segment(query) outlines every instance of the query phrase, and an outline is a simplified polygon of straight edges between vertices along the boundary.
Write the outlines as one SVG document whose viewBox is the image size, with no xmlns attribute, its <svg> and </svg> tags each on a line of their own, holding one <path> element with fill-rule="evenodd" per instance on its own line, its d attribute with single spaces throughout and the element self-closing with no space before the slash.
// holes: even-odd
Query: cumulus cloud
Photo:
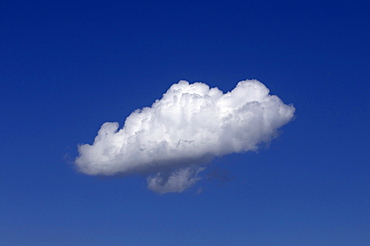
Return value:
<svg viewBox="0 0 370 246">
<path fill-rule="evenodd" d="M 94 175 L 137 174 L 147 174 L 148 188 L 158 193 L 181 192 L 190 187 L 200 179 L 198 174 L 204 169 L 204 165 L 214 157 L 234 153 L 257 150 L 260 143 L 268 142 L 276 136 L 278 129 L 287 123 L 293 118 L 295 109 L 292 105 L 286 105 L 277 96 L 269 94 L 269 89 L 258 80 L 246 80 L 238 83 L 232 91 L 224 93 L 217 88 L 211 88 L 203 83 L 196 83 L 190 84 L 185 80 L 172 85 L 160 100 L 156 100 L 151 106 L 133 112 L 125 121 L 124 125 L 120 130 L 118 123 L 107 122 L 102 125 L 92 145 L 86 144 L 78 146 L 79 155 L 74 162 L 80 171 L 86 174 Z"/>
</svg>

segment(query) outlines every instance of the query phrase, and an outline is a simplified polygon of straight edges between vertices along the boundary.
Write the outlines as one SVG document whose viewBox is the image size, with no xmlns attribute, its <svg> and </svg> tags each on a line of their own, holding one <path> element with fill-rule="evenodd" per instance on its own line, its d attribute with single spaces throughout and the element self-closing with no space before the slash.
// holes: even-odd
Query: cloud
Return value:
<svg viewBox="0 0 370 246">
<path fill-rule="evenodd" d="M 225 169 L 223 169 L 217 168 L 207 174 L 206 177 L 208 180 L 212 180 L 217 181 L 221 184 L 224 184 L 232 180 L 233 179 L 230 175 L 229 171 Z"/>
<path fill-rule="evenodd" d="M 256 80 L 246 80 L 238 83 L 232 91 L 224 93 L 217 88 L 211 88 L 203 83 L 196 83 L 190 84 L 185 80 L 172 85 L 160 100 L 156 100 L 151 106 L 133 112 L 126 120 L 123 127 L 119 129 L 119 123 L 106 122 L 102 125 L 92 145 L 86 144 L 78 146 L 79 156 L 75 159 L 75 164 L 81 172 L 91 175 L 109 175 L 148 174 L 148 188 L 158 193 L 181 192 L 190 187 L 200 179 L 199 172 L 203 170 L 203 166 L 214 157 L 234 153 L 257 150 L 260 143 L 268 142 L 277 135 L 277 130 L 293 118 L 295 110 L 293 106 L 284 104 L 277 96 L 269 94 L 269 90 L 260 82 Z"/>
<path fill-rule="evenodd" d="M 148 184 L 148 188 L 156 192 L 160 193 L 177 192 L 181 192 L 187 189 L 197 182 L 200 178 L 198 175 L 198 173 L 205 169 L 195 166 L 189 166 L 191 167 L 186 167 L 178 169 L 168 172 L 159 172 L 153 176 L 149 176 L 147 180 Z"/>
</svg>

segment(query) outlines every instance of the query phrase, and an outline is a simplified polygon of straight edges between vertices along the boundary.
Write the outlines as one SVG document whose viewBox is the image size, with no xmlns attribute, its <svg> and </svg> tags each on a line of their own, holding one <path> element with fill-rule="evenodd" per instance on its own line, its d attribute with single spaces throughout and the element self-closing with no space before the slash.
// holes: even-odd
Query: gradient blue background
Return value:
<svg viewBox="0 0 370 246">
<path fill-rule="evenodd" d="M 26 246 L 178 245 L 292 245 L 296 246 L 347 245 L 370 246 L 370 96 L 370 3 L 366 1 L 108 1 L 32 1 L 2 0 L 0 7 L 0 93 L 1 99 L 0 118 L 0 246 Z M 232 90 L 238 81 L 248 78 L 259 79 L 286 103 L 293 103 L 297 110 L 295 120 L 283 128 L 282 135 L 257 153 L 236 154 L 216 159 L 209 167 L 208 172 L 222 174 L 220 178 L 205 178 L 192 189 L 180 194 L 159 195 L 147 190 L 145 178 L 138 176 L 123 178 L 100 178 L 77 173 L 72 163 L 77 154 L 77 144 L 92 142 L 102 123 L 110 121 L 122 122 L 133 110 L 150 105 L 181 78 L 192 82 L 201 81 L 225 91 Z"/>
</svg>

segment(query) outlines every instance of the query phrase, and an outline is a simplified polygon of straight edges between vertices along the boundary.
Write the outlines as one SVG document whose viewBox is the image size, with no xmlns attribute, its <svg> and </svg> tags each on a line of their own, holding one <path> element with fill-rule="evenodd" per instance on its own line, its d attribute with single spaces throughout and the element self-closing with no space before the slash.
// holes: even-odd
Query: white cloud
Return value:
<svg viewBox="0 0 370 246">
<path fill-rule="evenodd" d="M 102 125 L 92 145 L 86 144 L 78 146 L 80 155 L 76 158 L 75 163 L 81 172 L 92 175 L 106 175 L 140 173 L 150 174 L 148 181 L 148 188 L 160 193 L 173 192 L 181 192 L 191 186 L 199 179 L 198 174 L 204 168 L 198 168 L 214 157 L 233 153 L 256 150 L 260 143 L 269 141 L 276 136 L 277 130 L 293 118 L 295 110 L 293 106 L 284 104 L 277 96 L 269 95 L 269 90 L 260 82 L 256 80 L 240 81 L 231 92 L 224 93 L 217 88 L 211 88 L 203 83 L 190 84 L 184 80 L 172 85 L 160 100 L 156 100 L 153 105 L 134 112 L 127 118 L 122 129 L 118 129 L 120 124 L 108 122 Z"/>
<path fill-rule="evenodd" d="M 191 166 L 187 167 L 180 168 L 169 172 L 159 172 L 156 174 L 148 177 L 147 181 L 148 183 L 148 188 L 156 192 L 160 193 L 177 192 L 181 192 L 187 189 L 197 182 L 200 178 L 198 175 L 198 173 L 205 169 L 195 166 Z"/>
</svg>

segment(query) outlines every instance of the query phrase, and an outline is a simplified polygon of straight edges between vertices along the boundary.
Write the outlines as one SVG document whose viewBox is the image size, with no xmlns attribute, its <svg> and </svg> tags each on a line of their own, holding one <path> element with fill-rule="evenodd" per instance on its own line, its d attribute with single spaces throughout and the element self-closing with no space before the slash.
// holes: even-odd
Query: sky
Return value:
<svg viewBox="0 0 370 246">
<path fill-rule="evenodd" d="M 99 246 L 106 245 L 303 245 L 354 245 L 370 245 L 370 151 L 368 141 L 370 137 L 370 68 L 370 5 L 368 1 L 138 1 L 4 1 L 0 3 L 0 232 L 0 245 L 14 246 L 79 245 Z"/>
</svg>

